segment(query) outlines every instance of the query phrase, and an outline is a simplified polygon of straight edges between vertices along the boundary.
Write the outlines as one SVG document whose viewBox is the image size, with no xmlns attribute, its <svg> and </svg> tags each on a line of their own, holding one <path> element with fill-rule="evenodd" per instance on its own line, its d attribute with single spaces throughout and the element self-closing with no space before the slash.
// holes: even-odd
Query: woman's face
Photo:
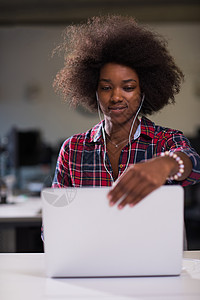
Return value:
<svg viewBox="0 0 200 300">
<path fill-rule="evenodd" d="M 132 68 L 122 65 L 114 63 L 107 63 L 101 68 L 100 73 L 97 92 L 100 106 L 105 118 L 113 123 L 119 123 L 121 124 L 126 122 L 132 120 L 136 113 L 140 104 L 141 98 L 141 93 L 138 75 Z"/>
</svg>

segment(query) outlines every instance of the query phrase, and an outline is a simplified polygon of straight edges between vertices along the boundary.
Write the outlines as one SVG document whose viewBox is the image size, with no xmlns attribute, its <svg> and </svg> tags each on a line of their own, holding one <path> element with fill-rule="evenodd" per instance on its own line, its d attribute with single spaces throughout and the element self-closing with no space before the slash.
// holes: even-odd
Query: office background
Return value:
<svg viewBox="0 0 200 300">
<path fill-rule="evenodd" d="M 147 24 L 158 32 L 165 36 L 168 41 L 170 50 L 178 64 L 185 74 L 185 80 L 180 93 L 176 98 L 176 104 L 163 109 L 160 113 L 150 117 L 156 123 L 183 131 L 186 136 L 190 138 L 197 151 L 199 151 L 200 143 L 200 74 L 200 5 L 198 1 L 164 0 L 123 0 L 119 1 L 89 0 L 62 0 L 47 1 L 0 0 L 0 124 L 1 174 L 2 178 L 12 173 L 16 178 L 15 186 L 18 191 L 37 193 L 41 186 L 34 185 L 36 190 L 30 190 L 31 183 L 44 183 L 48 186 L 51 181 L 59 148 L 64 139 L 76 133 L 85 131 L 99 121 L 98 116 L 85 111 L 81 107 L 77 109 L 70 108 L 53 90 L 52 83 L 57 71 L 62 67 L 63 58 L 56 55 L 52 57 L 52 51 L 62 39 L 62 32 L 68 24 L 82 21 L 94 15 L 112 13 L 134 16 L 141 23 Z M 200 191 L 198 187 L 186 189 L 186 223 L 190 239 L 190 247 L 200 249 L 200 203 Z M 37 137 L 43 145 L 25 161 L 20 160 L 19 139 L 19 133 L 24 134 L 21 139 L 23 145 L 27 144 L 27 134 L 37 141 Z M 40 151 L 42 156 L 38 161 L 36 157 Z"/>
</svg>

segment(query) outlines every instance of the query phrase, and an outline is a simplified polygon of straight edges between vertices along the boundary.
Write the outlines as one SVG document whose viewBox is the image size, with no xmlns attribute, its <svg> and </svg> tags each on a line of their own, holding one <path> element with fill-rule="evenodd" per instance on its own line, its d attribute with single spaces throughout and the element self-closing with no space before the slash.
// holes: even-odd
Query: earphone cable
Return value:
<svg viewBox="0 0 200 300">
<path fill-rule="evenodd" d="M 131 128 L 129 134 L 129 148 L 128 157 L 127 161 L 126 166 L 122 174 L 127 170 L 130 161 L 131 151 L 131 136 L 134 124 L 137 117 L 140 111 L 144 101 L 145 96 L 144 93 L 139 107 L 132 123 Z M 107 168 L 105 161 L 106 159 L 106 155 L 107 149 L 106 142 L 105 129 L 102 123 L 102 131 L 104 143 L 104 150 L 103 163 L 105 168 L 107 172 L 110 176 L 113 183 L 114 183 L 114 179 L 111 173 Z M 98 113 L 100 121 L 102 122 L 102 120 L 100 112 L 100 106 L 97 91 L 96 93 L 97 103 L 98 109 Z"/>
</svg>

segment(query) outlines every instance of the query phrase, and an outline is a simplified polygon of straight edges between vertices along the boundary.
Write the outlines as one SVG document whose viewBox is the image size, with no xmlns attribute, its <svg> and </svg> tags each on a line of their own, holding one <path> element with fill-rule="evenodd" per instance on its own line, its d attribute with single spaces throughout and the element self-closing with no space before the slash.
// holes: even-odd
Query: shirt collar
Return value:
<svg viewBox="0 0 200 300">
<path fill-rule="evenodd" d="M 103 141 L 102 130 L 102 126 L 104 126 L 104 121 L 102 121 L 100 122 L 93 127 L 91 131 L 90 142 L 94 142 Z"/>
</svg>

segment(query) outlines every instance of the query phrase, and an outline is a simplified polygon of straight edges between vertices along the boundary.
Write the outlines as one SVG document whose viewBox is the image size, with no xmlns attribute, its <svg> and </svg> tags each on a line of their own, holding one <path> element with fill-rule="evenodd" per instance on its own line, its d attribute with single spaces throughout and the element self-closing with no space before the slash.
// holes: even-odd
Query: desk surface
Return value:
<svg viewBox="0 0 200 300">
<path fill-rule="evenodd" d="M 183 269 L 180 276 L 164 277 L 151 277 L 113 278 L 90 278 L 56 279 L 46 278 L 44 273 L 45 261 L 45 254 L 0 254 L 0 298 L 6 300 L 16 300 L 65 299 L 114 300 L 126 300 L 130 299 L 151 300 L 200 300 L 200 251 L 192 251 L 190 252 L 184 252 Z"/>
<path fill-rule="evenodd" d="M 37 197 L 26 197 L 20 196 L 18 197 L 13 197 L 11 202 L 7 204 L 1 204 L 0 207 L 0 224 L 14 222 L 23 222 L 32 221 L 37 222 L 41 221 L 42 217 L 41 212 L 42 207 L 42 203 L 41 198 Z"/>
</svg>

